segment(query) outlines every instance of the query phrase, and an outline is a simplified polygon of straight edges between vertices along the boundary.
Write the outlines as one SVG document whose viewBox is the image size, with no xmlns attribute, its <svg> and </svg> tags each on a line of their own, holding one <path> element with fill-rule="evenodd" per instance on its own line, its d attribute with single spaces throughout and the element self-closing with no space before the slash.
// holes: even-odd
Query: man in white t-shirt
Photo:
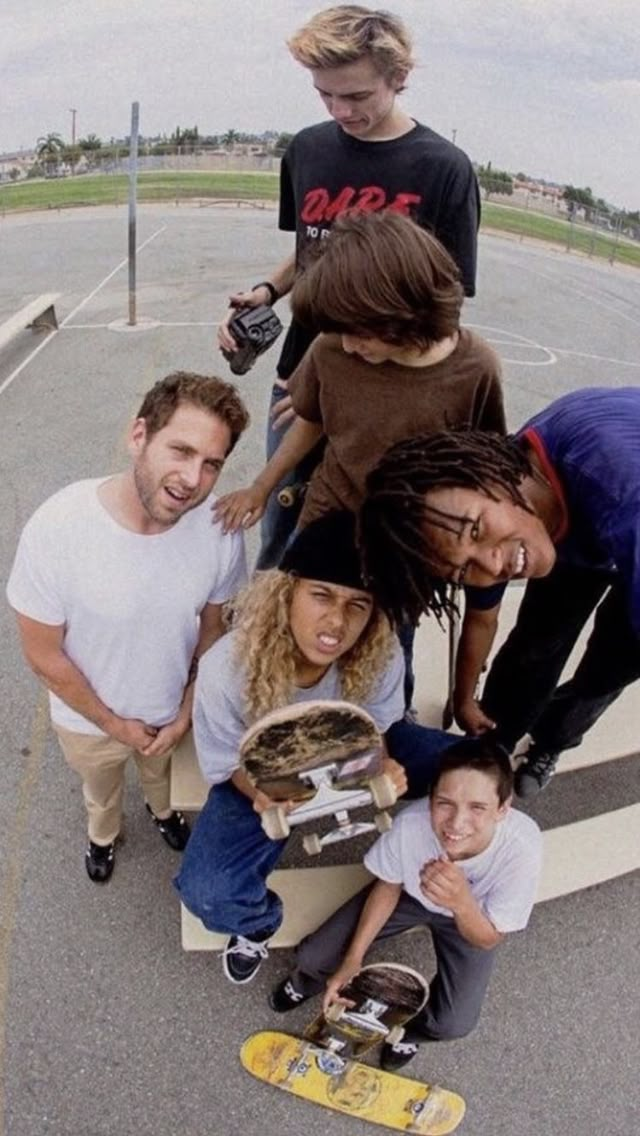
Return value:
<svg viewBox="0 0 640 1136">
<path fill-rule="evenodd" d="M 385 1070 L 398 1070 L 414 1057 L 421 1041 L 464 1037 L 477 1023 L 493 966 L 496 947 L 506 934 L 526 927 L 536 895 L 541 866 L 542 840 L 538 825 L 525 814 L 511 810 L 513 775 L 506 751 L 488 739 L 466 739 L 446 749 L 428 799 L 412 803 L 397 816 L 390 831 L 379 838 L 365 856 L 365 865 L 377 879 L 343 906 L 298 947 L 295 971 L 275 988 L 270 997 L 271 1008 L 281 1013 L 293 1008 L 325 987 L 323 1008 L 340 999 L 340 989 L 359 971 L 371 944 L 424 924 L 431 931 L 437 964 L 426 1007 L 413 1021 L 401 1043 L 383 1046 L 380 1063 Z"/>
<path fill-rule="evenodd" d="M 184 849 L 190 832 L 186 820 L 169 805 L 169 769 L 172 749 L 189 728 L 197 659 L 223 633 L 223 606 L 246 580 L 244 542 L 213 523 L 207 499 L 231 450 L 248 423 L 248 414 L 234 387 L 216 378 L 177 372 L 160 381 L 147 393 L 128 434 L 129 469 L 112 477 L 76 482 L 52 496 L 32 515 L 22 534 L 6 593 L 16 613 L 25 659 L 50 692 L 51 719 L 68 764 L 81 775 L 88 816 L 89 841 L 84 862 L 93 882 L 105 882 L 113 872 L 115 843 L 121 828 L 125 762 L 134 757 L 149 812 L 167 843 L 176 850 Z"/>
</svg>

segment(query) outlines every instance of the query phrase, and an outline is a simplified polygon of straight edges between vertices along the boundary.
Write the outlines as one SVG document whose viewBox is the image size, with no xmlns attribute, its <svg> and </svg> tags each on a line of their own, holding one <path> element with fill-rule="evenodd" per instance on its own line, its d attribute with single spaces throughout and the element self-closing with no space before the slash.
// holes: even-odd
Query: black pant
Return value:
<svg viewBox="0 0 640 1136">
<path fill-rule="evenodd" d="M 499 739 L 511 750 L 525 733 L 532 734 L 538 748 L 555 754 L 580 744 L 583 736 L 628 685 L 640 677 L 640 643 L 631 625 L 628 600 L 620 578 L 615 574 L 557 563 L 549 576 L 528 582 L 515 626 L 491 666 L 482 697 L 483 709 L 497 722 Z M 583 627 L 597 605 L 594 627 L 583 656 L 572 678 L 558 687 L 561 673 Z"/>
</svg>

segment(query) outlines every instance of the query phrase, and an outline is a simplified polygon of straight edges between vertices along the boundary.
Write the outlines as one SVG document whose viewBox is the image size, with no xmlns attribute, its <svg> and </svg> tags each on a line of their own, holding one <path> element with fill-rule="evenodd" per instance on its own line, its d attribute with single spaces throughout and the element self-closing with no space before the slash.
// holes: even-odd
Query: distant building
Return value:
<svg viewBox="0 0 640 1136">
<path fill-rule="evenodd" d="M 15 152 L 9 152 L 0 154 L 0 182 L 8 182 L 25 179 L 35 159 L 35 152 L 22 150 Z"/>
</svg>

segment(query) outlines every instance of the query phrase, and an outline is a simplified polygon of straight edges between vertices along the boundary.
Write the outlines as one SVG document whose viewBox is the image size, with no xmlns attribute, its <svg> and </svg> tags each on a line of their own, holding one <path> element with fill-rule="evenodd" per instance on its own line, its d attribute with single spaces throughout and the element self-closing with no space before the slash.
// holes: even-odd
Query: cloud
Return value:
<svg viewBox="0 0 640 1136">
<path fill-rule="evenodd" d="M 52 20 L 50 0 L 5 0 L 0 60 L 4 94 L 0 112 L 0 150 L 33 145 L 37 137 L 52 130 L 70 137 L 70 106 L 76 106 L 78 134 L 93 132 L 106 139 L 128 133 L 131 101 L 140 100 L 142 133 L 172 132 L 176 125 L 198 125 L 201 131 L 295 129 L 325 116 L 308 78 L 291 59 L 284 40 L 322 6 L 322 0 L 274 0 L 267 6 L 248 0 L 59 0 Z M 637 145 L 640 6 L 637 0 L 614 0 L 592 9 L 578 0 L 379 0 L 406 21 L 414 36 L 418 66 L 410 79 L 404 105 L 414 115 L 449 137 L 455 128 L 458 142 L 476 159 L 576 184 L 590 184 L 598 193 L 635 208 L 640 200 L 640 160 Z"/>
</svg>

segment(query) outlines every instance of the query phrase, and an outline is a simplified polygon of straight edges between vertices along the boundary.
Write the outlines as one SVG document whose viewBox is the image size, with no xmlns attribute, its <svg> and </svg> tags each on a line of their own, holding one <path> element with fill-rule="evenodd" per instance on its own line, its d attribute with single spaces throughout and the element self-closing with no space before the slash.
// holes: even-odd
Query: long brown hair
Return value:
<svg viewBox="0 0 640 1136">
<path fill-rule="evenodd" d="M 350 212 L 338 218 L 321 246 L 319 258 L 307 266 L 295 284 L 291 294 L 291 308 L 296 321 L 320 331 L 346 333 L 378 338 L 393 345 L 423 349 L 451 335 L 458 329 L 463 296 L 459 271 L 450 255 L 435 237 L 402 214 L 388 210 L 381 212 Z"/>
</svg>

